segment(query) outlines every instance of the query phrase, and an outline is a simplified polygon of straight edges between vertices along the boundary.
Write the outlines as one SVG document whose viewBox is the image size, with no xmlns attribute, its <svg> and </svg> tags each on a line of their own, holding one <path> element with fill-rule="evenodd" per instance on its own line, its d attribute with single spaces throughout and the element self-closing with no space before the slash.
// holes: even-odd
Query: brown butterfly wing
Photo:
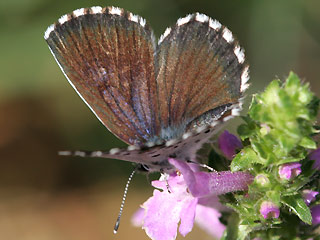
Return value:
<svg viewBox="0 0 320 240">
<path fill-rule="evenodd" d="M 173 157 L 188 161 L 195 161 L 197 149 L 217 130 L 216 125 L 220 120 L 224 121 L 238 110 L 239 100 L 248 85 L 248 71 L 243 52 L 229 30 L 216 21 L 201 14 L 193 14 L 179 20 L 173 28 L 168 29 L 159 41 L 159 45 L 155 47 L 152 32 L 143 19 L 119 8 L 94 8 L 80 9 L 62 17 L 58 23 L 48 29 L 45 36 L 50 48 L 71 84 L 105 126 L 123 141 L 140 146 L 129 146 L 128 150 L 113 149 L 108 152 L 95 151 L 90 153 L 79 151 L 71 152 L 67 151 L 60 154 L 84 156 L 114 158 L 146 165 L 150 171 L 159 171 L 170 172 L 174 168 L 168 163 L 168 158 Z"/>
<path fill-rule="evenodd" d="M 154 55 L 155 45 L 152 31 L 143 19 L 121 9 L 112 7 L 108 8 L 93 7 L 86 9 L 79 9 L 70 14 L 61 17 L 56 24 L 48 28 L 45 37 L 51 51 L 71 84 L 99 119 L 109 130 L 126 143 L 140 145 L 159 133 L 159 122 L 153 109 L 157 109 L 155 72 L 154 67 Z"/>
<path fill-rule="evenodd" d="M 160 121 L 163 127 L 185 125 L 189 128 L 193 127 L 192 121 L 196 121 L 200 119 L 205 123 L 215 116 L 219 117 L 224 114 L 225 108 L 231 109 L 238 101 L 246 87 L 248 69 L 244 62 L 244 54 L 229 30 L 216 21 L 202 14 L 194 14 L 178 20 L 177 24 L 172 28 L 167 29 L 165 33 L 160 40 L 159 47 L 156 56 L 156 61 L 158 62 L 157 75 L 158 94 L 159 102 Z M 197 123 L 196 126 L 202 125 Z"/>
</svg>

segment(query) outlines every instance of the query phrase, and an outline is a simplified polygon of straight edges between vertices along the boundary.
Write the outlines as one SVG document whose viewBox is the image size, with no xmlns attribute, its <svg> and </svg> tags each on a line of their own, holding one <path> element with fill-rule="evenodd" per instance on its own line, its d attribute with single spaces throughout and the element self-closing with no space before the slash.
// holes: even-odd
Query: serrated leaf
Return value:
<svg viewBox="0 0 320 240">
<path fill-rule="evenodd" d="M 247 225 L 239 225 L 238 238 L 236 239 L 243 240 L 247 239 L 248 236 L 252 230 L 252 227 Z"/>
<path fill-rule="evenodd" d="M 304 222 L 310 225 L 312 224 L 312 218 L 311 213 L 309 208 L 305 203 L 301 196 L 299 195 L 293 195 L 295 196 L 291 196 L 283 197 L 281 202 L 286 205 Z"/>
<path fill-rule="evenodd" d="M 291 71 L 289 74 L 289 75 L 286 81 L 285 88 L 287 91 L 288 92 L 292 94 L 293 93 L 297 92 L 297 91 L 300 87 L 301 86 L 299 77 L 294 73 Z"/>
<path fill-rule="evenodd" d="M 277 160 L 275 155 L 272 149 L 270 149 L 268 144 L 262 139 L 260 138 L 256 141 L 252 140 L 251 142 L 253 150 L 257 153 L 259 157 L 256 162 L 264 165 L 268 165 L 273 163 Z M 260 142 L 258 142 L 258 140 L 262 141 Z"/>
<path fill-rule="evenodd" d="M 269 199 L 273 202 L 276 203 L 280 202 L 281 194 L 282 193 L 278 190 L 279 191 L 273 190 L 272 191 L 268 191 L 267 190 L 266 195 L 268 198 Z"/>
<path fill-rule="evenodd" d="M 310 116 L 313 118 L 315 118 L 317 115 L 319 109 L 320 99 L 319 99 L 316 97 L 314 95 L 312 99 L 308 105 L 309 110 L 310 112 Z"/>
<path fill-rule="evenodd" d="M 235 213 L 231 215 L 229 219 L 229 223 L 226 230 L 225 231 L 223 237 L 219 240 L 244 240 L 248 239 L 249 235 L 252 231 L 254 226 L 258 225 L 257 224 L 247 225 L 239 225 L 239 216 Z"/>
<path fill-rule="evenodd" d="M 287 157 L 289 158 L 285 158 L 278 161 L 276 165 L 278 166 L 286 163 L 298 162 L 304 158 L 297 158 Z"/>
<path fill-rule="evenodd" d="M 271 104 L 278 104 L 279 100 L 280 80 L 273 80 L 267 87 L 263 93 L 262 92 L 262 97 L 266 103 Z"/>
<path fill-rule="evenodd" d="M 238 171 L 242 169 L 247 169 L 254 163 L 261 163 L 261 158 L 249 147 L 247 147 L 243 149 L 242 148 L 241 152 L 236 155 L 231 164 L 231 171 Z"/>
<path fill-rule="evenodd" d="M 249 125 L 245 124 L 241 124 L 238 128 L 237 130 L 239 137 L 240 135 L 241 140 L 244 140 L 255 134 L 256 130 L 255 129 L 251 129 Z"/>
<path fill-rule="evenodd" d="M 315 142 L 312 138 L 308 137 L 303 137 L 300 142 L 299 145 L 306 148 L 311 149 L 316 149 L 317 147 L 316 143 Z"/>
</svg>

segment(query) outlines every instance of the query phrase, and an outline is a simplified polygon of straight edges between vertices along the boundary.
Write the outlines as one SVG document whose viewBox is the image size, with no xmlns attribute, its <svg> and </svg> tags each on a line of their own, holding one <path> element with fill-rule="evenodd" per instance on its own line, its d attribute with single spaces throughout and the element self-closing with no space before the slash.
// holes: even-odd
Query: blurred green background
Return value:
<svg viewBox="0 0 320 240">
<path fill-rule="evenodd" d="M 105 129 L 81 100 L 64 77 L 49 51 L 43 36 L 45 29 L 62 15 L 81 7 L 99 6 L 118 6 L 147 18 L 158 38 L 166 27 L 174 24 L 177 19 L 193 12 L 201 12 L 215 18 L 232 30 L 246 51 L 246 55 L 251 67 L 251 84 L 250 94 L 262 90 L 275 76 L 283 80 L 291 69 L 310 84 L 315 93 L 320 96 L 318 71 L 320 67 L 320 0 L 246 0 L 242 1 L 188 0 L 114 0 L 110 1 L 60 0 L 1 0 L 0 5 L 0 182 L 0 239 L 66 240 L 99 239 L 148 239 L 142 230 L 131 225 L 130 218 L 135 211 L 152 193 L 152 189 L 144 175 L 136 175 L 131 184 L 119 232 L 115 237 L 112 231 L 121 201 L 125 183 L 132 169 L 132 164 L 108 159 L 89 159 L 58 157 L 56 151 L 68 149 L 104 150 L 126 146 Z M 206 234 L 197 229 L 185 239 L 210 239 Z M 227 126 L 234 130 L 238 121 L 232 121 Z"/>
</svg>

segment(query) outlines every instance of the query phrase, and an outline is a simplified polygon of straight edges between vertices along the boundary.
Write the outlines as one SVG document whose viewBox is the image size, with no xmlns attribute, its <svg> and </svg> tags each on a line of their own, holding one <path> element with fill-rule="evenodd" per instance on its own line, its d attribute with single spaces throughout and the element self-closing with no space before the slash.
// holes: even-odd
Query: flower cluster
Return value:
<svg viewBox="0 0 320 240">
<path fill-rule="evenodd" d="M 225 226 L 219 220 L 220 215 L 219 210 L 225 209 L 219 202 L 217 196 L 225 193 L 243 190 L 247 189 L 248 185 L 254 179 L 251 175 L 245 172 L 237 172 L 233 173 L 229 171 L 221 172 L 200 172 L 197 167 L 180 160 L 174 159 L 169 159 L 169 162 L 178 169 L 178 173 L 169 176 L 165 179 L 161 179 L 158 181 L 153 181 L 152 185 L 156 188 L 153 193 L 153 196 L 146 201 L 134 216 L 133 221 L 134 225 L 143 225 L 143 227 L 150 238 L 160 240 L 176 239 L 178 224 L 180 221 L 179 232 L 184 236 L 192 230 L 194 221 L 198 222 L 200 226 L 210 234 L 220 238 L 225 230 Z"/>
<path fill-rule="evenodd" d="M 316 150 L 316 144 L 312 137 L 318 133 L 318 128 L 314 126 L 320 101 L 311 93 L 307 84 L 302 84 L 295 74 L 291 73 L 284 85 L 278 80 L 272 81 L 263 93 L 254 95 L 247 116 L 243 117 L 245 124 L 239 125 L 238 132 L 243 142 L 244 147 L 231 163 L 231 171 L 248 170 L 254 177 L 254 182 L 249 186 L 247 195 L 235 194 L 233 202 L 227 202 L 226 205 L 232 208 L 237 212 L 239 220 L 238 229 L 226 234 L 252 238 L 263 239 L 279 238 L 284 239 L 314 238 L 314 227 L 310 224 L 318 224 L 320 220 L 320 208 L 317 203 L 318 187 L 318 169 L 320 165 L 320 150 Z"/>
<path fill-rule="evenodd" d="M 320 224 L 320 202 L 317 198 L 319 193 L 320 148 L 316 150 L 316 144 L 312 137 L 318 133 L 318 128 L 314 126 L 320 101 L 310 91 L 307 84 L 303 85 L 295 74 L 291 73 L 286 82 L 282 85 L 279 80 L 272 81 L 264 92 L 254 96 L 247 116 L 243 117 L 245 123 L 239 126 L 238 131 L 241 140 L 225 130 L 218 138 L 218 151 L 212 150 L 209 159 L 209 166 L 217 169 L 220 162 L 229 167 L 228 171 L 210 172 L 205 171 L 195 164 L 187 163 L 178 159 L 169 159 L 170 163 L 178 170 L 174 173 L 151 183 L 155 188 L 152 196 L 142 206 L 133 217 L 133 223 L 137 226 L 142 226 L 151 239 L 162 240 L 176 239 L 178 229 L 183 237 L 192 230 L 194 222 L 214 237 L 224 239 L 317 239 L 314 230 L 316 225 Z M 220 222 L 222 216 L 227 226 Z"/>
</svg>

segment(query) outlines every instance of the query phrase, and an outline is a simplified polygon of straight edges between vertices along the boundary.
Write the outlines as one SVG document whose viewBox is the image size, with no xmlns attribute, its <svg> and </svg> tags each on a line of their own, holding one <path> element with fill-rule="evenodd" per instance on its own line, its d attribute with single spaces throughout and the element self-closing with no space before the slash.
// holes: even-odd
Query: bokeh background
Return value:
<svg viewBox="0 0 320 240">
<path fill-rule="evenodd" d="M 81 100 L 68 83 L 51 55 L 43 38 L 43 33 L 47 27 L 62 15 L 80 7 L 101 6 L 118 6 L 147 18 L 158 38 L 166 27 L 174 24 L 177 19 L 193 12 L 201 12 L 217 19 L 232 30 L 246 51 L 247 58 L 251 66 L 251 80 L 252 86 L 248 93 L 260 92 L 275 76 L 283 80 L 291 69 L 309 83 L 314 92 L 320 97 L 320 81 L 319 77 L 320 59 L 320 0 L 244 0 L 240 1 L 196 0 L 111 0 L 107 1 L 90 0 L 1 0 L 0 5 L 0 239 L 11 240 L 57 240 L 148 239 L 142 230 L 131 225 L 130 218 L 135 211 L 152 193 L 152 188 L 144 175 L 136 175 L 131 183 L 119 233 L 113 236 L 113 225 L 117 216 L 125 183 L 132 169 L 132 164 L 106 159 L 89 159 L 58 157 L 57 150 L 69 149 L 106 150 L 115 147 L 126 146 L 105 129 Z M 196 228 L 186 239 L 211 239 L 208 235 Z M 236 129 L 237 121 L 228 123 L 227 128 Z"/>
</svg>

